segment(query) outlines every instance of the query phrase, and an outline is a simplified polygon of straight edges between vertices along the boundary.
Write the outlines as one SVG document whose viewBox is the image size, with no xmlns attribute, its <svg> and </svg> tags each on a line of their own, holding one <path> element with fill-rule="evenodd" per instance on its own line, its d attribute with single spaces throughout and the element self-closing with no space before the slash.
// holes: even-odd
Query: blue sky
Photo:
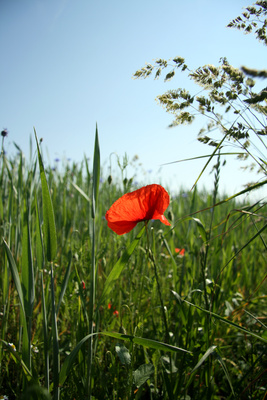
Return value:
<svg viewBox="0 0 267 400">
<path fill-rule="evenodd" d="M 199 90 L 182 74 L 178 73 L 172 82 L 166 83 L 161 79 L 132 80 L 132 75 L 138 69 L 158 58 L 172 58 L 178 55 L 184 57 L 189 67 L 193 69 L 205 64 L 218 65 L 220 57 L 226 56 L 234 67 L 246 66 L 265 69 L 265 48 L 251 35 L 246 36 L 236 30 L 225 28 L 229 21 L 241 14 L 243 8 L 252 4 L 247 0 L 192 0 L 187 2 L 180 0 L 115 1 L 69 0 L 1 0 L 0 5 L 0 38 L 1 54 L 0 73 L 1 85 L 0 108 L 0 129 L 8 128 L 9 133 L 5 147 L 8 153 L 15 153 L 14 142 L 19 145 L 27 157 L 29 150 L 29 138 L 35 126 L 38 137 L 43 137 L 43 145 L 49 155 L 50 162 L 54 163 L 54 158 L 67 158 L 80 163 L 85 155 L 92 158 L 96 122 L 98 126 L 102 164 L 104 168 L 108 168 L 110 154 L 116 153 L 121 159 L 126 152 L 130 160 L 137 154 L 142 165 L 138 179 L 145 179 L 147 183 L 162 183 L 175 190 L 181 187 L 190 188 L 204 164 L 203 160 L 165 166 L 159 171 L 160 165 L 177 160 L 207 154 L 207 148 L 196 141 L 198 130 L 206 121 L 197 122 L 188 127 L 166 128 L 172 119 L 155 101 L 156 96 L 172 88 L 185 87 L 194 92 Z M 257 178 L 239 171 L 240 163 L 229 160 L 221 172 L 221 190 L 230 193 L 242 189 L 242 184 Z M 212 188 L 213 177 L 206 172 L 199 185 Z M 112 166 L 115 172 L 116 161 L 112 155 Z M 133 172 L 129 169 L 128 178 Z"/>
</svg>

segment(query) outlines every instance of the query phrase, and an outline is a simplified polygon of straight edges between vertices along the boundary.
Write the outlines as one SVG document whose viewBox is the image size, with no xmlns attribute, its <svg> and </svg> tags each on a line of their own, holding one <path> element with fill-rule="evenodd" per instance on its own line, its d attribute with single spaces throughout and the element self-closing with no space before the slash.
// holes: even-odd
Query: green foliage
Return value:
<svg viewBox="0 0 267 400">
<path fill-rule="evenodd" d="M 116 157 L 121 179 L 117 181 L 111 173 L 106 179 L 101 169 L 98 133 L 96 128 L 93 170 L 90 171 L 86 156 L 81 165 L 65 163 L 61 173 L 44 165 L 40 146 L 36 136 L 37 158 L 27 164 L 20 150 L 18 156 L 7 158 L 2 148 L 0 163 L 1 197 L 0 206 L 0 228 L 3 239 L 0 249 L 0 310 L 2 319 L 0 325 L 0 393 L 13 398 L 74 399 L 182 399 L 263 398 L 266 391 L 267 336 L 266 315 L 266 289 L 267 215 L 265 202 L 250 204 L 237 201 L 238 197 L 266 184 L 266 100 L 265 93 L 253 93 L 254 82 L 251 77 L 266 76 L 261 72 L 235 69 L 223 58 L 219 67 L 207 65 L 191 72 L 182 57 L 175 57 L 171 64 L 162 58 L 140 70 L 134 76 L 145 78 L 154 72 L 157 79 L 165 68 L 165 80 L 173 79 L 178 68 L 204 90 L 194 96 L 184 89 L 172 90 L 157 99 L 175 117 L 173 125 L 192 122 L 197 115 L 206 115 L 210 121 L 206 129 L 200 132 L 199 140 L 213 149 L 197 179 L 215 156 L 214 187 L 211 193 L 199 192 L 196 186 L 189 192 L 180 191 L 172 195 L 168 212 L 171 228 L 155 220 L 119 237 L 108 228 L 104 217 L 107 209 L 125 192 L 134 189 L 133 178 L 126 178 L 128 156 L 124 156 L 122 162 Z M 222 150 L 227 143 L 239 146 L 240 151 L 232 153 L 243 159 L 252 158 L 262 175 L 261 181 L 229 197 L 219 195 L 221 156 L 231 154 Z M 252 138 L 257 139 L 264 151 L 252 152 Z M 209 135 L 215 126 L 223 135 L 215 139 Z M 266 2 L 257 2 L 262 14 L 266 11 Z M 230 127 L 226 122 L 226 116 L 234 118 Z M 39 161 L 40 175 L 35 172 Z M 247 8 L 251 16 L 255 9 Z"/>
<path fill-rule="evenodd" d="M 180 398 L 196 395 L 200 398 L 215 398 L 245 391 L 251 381 L 255 382 L 251 388 L 257 396 L 264 385 L 260 378 L 266 361 L 266 328 L 264 322 L 266 315 L 265 277 L 266 255 L 266 204 L 247 205 L 218 197 L 220 166 L 219 160 L 214 167 L 214 193 L 181 192 L 172 197 L 169 209 L 173 225 L 170 229 L 155 221 L 149 223 L 148 230 L 151 246 L 156 263 L 169 334 L 169 342 L 165 342 L 165 328 L 152 260 L 147 255 L 147 240 L 141 226 L 124 236 L 116 236 L 107 226 L 103 218 L 107 209 L 121 194 L 123 182 L 109 181 L 108 176 L 99 186 L 98 211 L 95 215 L 95 258 L 97 270 L 97 286 L 94 315 L 92 374 L 92 395 L 95 399 L 110 398 Z M 45 171 L 50 190 L 56 225 L 58 249 L 51 276 L 48 260 L 43 261 L 43 241 L 42 189 L 37 174 L 32 183 L 34 189 L 30 194 L 29 218 L 23 219 L 25 214 L 20 202 L 8 200 L 14 193 L 10 182 L 17 187 L 17 193 L 22 198 L 29 195 L 26 184 L 34 166 L 23 166 L 19 190 L 17 169 L 20 164 L 20 158 L 9 161 L 11 167 L 3 172 L 3 216 L 1 230 L 6 239 L 1 249 L 1 257 L 7 257 L 8 263 L 1 263 L 2 272 L 0 278 L 1 287 L 8 286 L 8 303 L 4 303 L 3 290 L 0 295 L 6 326 L 1 325 L 1 390 L 12 396 L 43 391 L 43 396 L 54 395 L 56 353 L 60 354 L 58 377 L 61 399 L 84 398 L 86 393 L 87 345 L 90 339 L 88 313 L 90 278 L 87 270 L 92 263 L 90 247 L 90 209 L 88 200 L 82 193 L 88 193 L 87 173 L 94 175 L 85 166 L 67 165 L 62 175 L 48 167 Z M 23 325 L 24 292 L 21 285 L 23 258 L 23 224 L 29 220 L 35 297 L 33 301 L 32 334 L 27 342 L 31 350 L 31 366 L 24 356 L 19 327 Z M 185 249 L 184 257 L 174 251 L 176 247 Z M 124 353 L 131 360 L 129 364 L 122 363 Z M 22 382 L 26 379 L 25 386 L 13 382 Z M 12 350 L 11 341 L 16 347 L 16 352 Z"/>
</svg>

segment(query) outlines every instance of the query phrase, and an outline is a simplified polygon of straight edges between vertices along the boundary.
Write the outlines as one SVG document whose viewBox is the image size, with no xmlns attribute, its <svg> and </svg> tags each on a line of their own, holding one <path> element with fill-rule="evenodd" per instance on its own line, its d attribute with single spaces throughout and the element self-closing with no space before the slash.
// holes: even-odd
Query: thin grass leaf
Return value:
<svg viewBox="0 0 267 400">
<path fill-rule="evenodd" d="M 181 351 L 189 354 L 193 354 L 186 350 L 154 340 L 137 337 L 118 333 L 113 332 L 109 332 L 103 331 L 105 332 L 98 332 L 92 333 L 84 337 L 76 346 L 72 351 L 66 358 L 62 366 L 60 373 L 59 380 L 59 384 L 63 385 L 73 365 L 77 355 L 82 346 L 85 342 L 91 338 L 96 335 L 102 335 L 133 343 L 149 348 L 166 352 L 171 352 L 175 353 Z"/>
<path fill-rule="evenodd" d="M 97 277 L 95 265 L 95 246 L 96 248 L 95 241 L 96 237 L 95 228 L 95 219 L 98 200 L 98 196 L 100 177 L 100 153 L 98 137 L 98 131 L 96 125 L 95 142 L 94 152 L 93 169 L 93 174 L 92 197 L 92 233 L 91 237 L 92 243 L 91 268 L 90 273 L 90 288 L 89 311 L 89 332 L 93 334 L 94 328 L 93 322 L 95 306 L 96 288 L 96 281 Z M 87 391 L 88 399 L 91 399 L 92 370 L 93 358 L 93 337 L 90 337 L 88 346 L 87 373 Z"/>
<path fill-rule="evenodd" d="M 159 166 L 163 166 L 178 163 L 183 162 L 196 160 L 204 158 L 206 158 L 210 157 L 210 153 L 209 155 L 205 155 L 193 157 L 191 158 L 183 159 L 162 164 Z M 247 153 L 234 152 L 231 152 L 227 153 L 221 153 L 220 152 L 220 156 L 233 155 L 244 155 Z M 214 157 L 218 156 L 219 154 L 218 152 L 218 154 L 214 154 Z"/>
<path fill-rule="evenodd" d="M 199 235 L 200 234 L 203 241 L 204 242 L 208 241 L 207 240 L 207 233 L 205 228 L 202 222 L 197 218 L 192 218 L 192 220 L 194 220 L 196 222 L 198 231 L 199 231 Z"/>
<path fill-rule="evenodd" d="M 248 335 L 252 336 L 265 343 L 267 343 L 267 338 L 262 337 L 250 331 L 223 317 L 217 314 L 202 308 L 196 305 L 191 303 L 186 300 L 181 300 L 191 306 L 196 308 L 209 315 L 217 319 L 234 328 L 239 330 Z M 175 296 L 175 292 L 173 291 L 172 292 Z"/>
<path fill-rule="evenodd" d="M 221 271 L 220 273 L 222 273 L 222 272 L 236 256 L 244 249 L 254 240 L 259 236 L 261 236 L 261 233 L 267 228 L 267 224 L 265 224 L 261 229 L 257 231 L 257 232 L 253 237 L 249 239 L 249 241 L 244 244 L 230 259 L 224 266 Z"/>
<path fill-rule="evenodd" d="M 24 362 L 20 357 L 19 353 L 10 346 L 8 342 L 7 342 L 2 339 L 0 339 L 0 343 L 1 342 L 5 345 L 6 349 L 10 352 L 16 361 L 22 368 L 24 374 L 28 381 L 32 379 L 32 377 L 33 377 L 31 372 L 28 368 L 26 364 Z"/>
<path fill-rule="evenodd" d="M 98 134 L 98 130 L 96 125 L 95 142 L 94 152 L 93 173 L 93 186 L 92 207 L 92 217 L 94 220 L 95 216 L 98 199 L 99 188 L 100 176 L 100 152 Z"/>
<path fill-rule="evenodd" d="M 108 336 L 121 340 L 126 341 L 143 346 L 144 347 L 167 352 L 171 352 L 175 353 L 181 351 L 189 354 L 193 354 L 191 352 L 184 349 L 161 342 L 155 340 L 143 338 L 112 332 L 108 332 L 104 331 L 104 332 L 99 333 L 106 336 Z"/>
<path fill-rule="evenodd" d="M 226 203 L 235 198 L 242 195 L 254 190 L 258 189 L 266 184 L 267 184 L 267 179 L 263 181 L 250 186 L 243 190 L 225 199 L 218 202 L 219 203 L 214 204 L 211 206 L 203 208 L 200 210 L 193 212 L 182 217 L 175 221 L 175 222 L 171 228 L 163 235 L 166 236 L 172 232 L 172 231 L 181 220 L 185 220 L 188 219 L 194 215 L 204 212 L 221 205 Z"/>
<path fill-rule="evenodd" d="M 65 274 L 64 277 L 63 281 L 61 285 L 61 292 L 59 298 L 57 307 L 56 312 L 57 316 L 58 315 L 60 306 L 64 296 L 68 283 L 71 271 L 72 256 L 71 252 L 69 252 L 68 257 L 68 266 Z"/>
<path fill-rule="evenodd" d="M 201 358 L 192 370 L 191 373 L 191 374 L 195 372 L 205 361 L 210 355 L 214 354 L 214 352 L 217 346 L 214 346 L 214 345 L 210 347 Z"/>
<path fill-rule="evenodd" d="M 43 273 L 45 258 L 45 251 L 43 242 L 42 237 L 41 227 L 39 214 L 39 210 L 38 206 L 37 197 L 35 197 L 36 219 L 36 241 L 37 265 L 41 271 L 41 296 L 42 310 L 43 330 L 44 352 L 45 368 L 44 366 L 45 386 L 48 391 L 49 389 L 49 348 L 48 329 L 47 316 L 44 289 Z"/>
<path fill-rule="evenodd" d="M 196 185 L 202 175 L 210 162 L 212 159 L 216 154 L 217 150 L 219 150 L 222 144 L 228 135 L 228 131 L 224 136 L 220 142 L 216 147 L 214 151 L 210 156 L 208 160 L 198 176 L 194 184 L 191 189 L 192 190 Z"/>
<path fill-rule="evenodd" d="M 53 348 L 53 382 L 54 400 L 59 400 L 60 395 L 59 386 L 60 361 L 59 348 L 58 336 L 57 323 L 57 319 L 55 305 L 55 301 L 54 284 L 53 267 L 51 263 L 51 301 L 52 311 L 51 309 L 52 315 L 52 326 Z"/>
<path fill-rule="evenodd" d="M 45 252 L 42 235 L 41 226 L 39 209 L 37 199 L 35 196 L 36 221 L 36 249 L 37 267 L 42 270 L 44 269 L 45 256 Z"/>
<path fill-rule="evenodd" d="M 218 348 L 216 348 L 215 355 L 216 358 L 220 364 L 224 372 L 226 378 L 228 382 L 232 392 L 233 396 L 235 396 L 235 394 L 231 379 L 227 368 L 226 365 L 223 360 L 219 352 Z"/>
<path fill-rule="evenodd" d="M 38 141 L 37 136 L 35 129 L 34 130 L 38 153 L 38 157 L 40 173 L 42 190 L 43 210 L 44 232 L 44 238 L 46 250 L 46 254 L 47 260 L 51 262 L 55 259 L 57 251 L 57 242 L 55 222 L 53 207 L 51 198 L 48 186 L 41 154 Z"/>
<path fill-rule="evenodd" d="M 101 304 L 102 304 L 113 289 L 114 284 L 121 274 L 129 259 L 139 242 L 145 231 L 145 225 L 138 234 L 134 240 L 128 247 L 112 269 L 105 283 L 102 294 L 99 300 L 97 308 L 98 310 Z"/>
<path fill-rule="evenodd" d="M 47 317 L 46 306 L 44 290 L 43 274 L 43 270 L 41 273 L 41 278 L 42 308 L 43 329 L 44 350 L 45 368 L 44 374 L 45 376 L 45 386 L 49 391 L 49 383 L 50 379 L 49 374 L 49 347 L 48 328 Z"/>
<path fill-rule="evenodd" d="M 29 211 L 27 206 L 25 206 L 24 213 L 23 231 L 22 240 L 22 283 L 24 302 L 26 316 L 30 318 L 32 317 L 33 307 L 35 294 L 34 285 L 34 276 L 32 254 L 32 250 L 30 233 L 29 218 Z"/>
<path fill-rule="evenodd" d="M 23 336 L 23 353 L 27 359 L 24 359 L 30 370 L 31 368 L 31 340 L 32 318 L 33 307 L 35 294 L 34 285 L 34 276 L 32 256 L 31 241 L 30 235 L 29 216 L 29 209 L 25 204 L 24 214 L 22 242 L 22 275 L 21 277 L 25 311 L 27 322 L 27 329 L 28 337 L 25 333 Z"/>
<path fill-rule="evenodd" d="M 72 181 L 70 182 L 75 189 L 90 203 L 90 199 L 82 189 L 77 185 L 73 182 Z"/>
<path fill-rule="evenodd" d="M 3 238 L 3 241 L 9 264 L 13 280 L 18 294 L 21 307 L 20 310 L 20 316 L 22 321 L 23 331 L 22 355 L 23 360 L 26 364 L 27 367 L 30 371 L 31 367 L 30 348 L 31 348 L 30 337 L 28 336 L 28 332 L 27 321 L 26 317 L 24 296 L 16 264 L 13 257 L 8 245 Z"/>
<path fill-rule="evenodd" d="M 18 270 L 15 261 L 11 252 L 8 245 L 4 239 L 2 239 L 3 241 L 4 246 L 9 264 L 13 280 L 18 294 L 21 307 L 25 320 L 26 320 L 26 315 L 24 305 L 24 300 L 22 288 L 21 283 L 19 277 Z"/>
</svg>

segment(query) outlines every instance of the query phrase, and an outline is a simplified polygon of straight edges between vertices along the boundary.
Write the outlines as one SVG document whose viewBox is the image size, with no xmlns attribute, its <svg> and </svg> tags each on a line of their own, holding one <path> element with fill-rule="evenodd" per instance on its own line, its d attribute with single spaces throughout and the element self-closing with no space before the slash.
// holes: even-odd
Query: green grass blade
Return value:
<svg viewBox="0 0 267 400">
<path fill-rule="evenodd" d="M 59 344 L 58 339 L 57 320 L 55 304 L 54 280 L 53 271 L 53 267 L 51 263 L 51 303 L 52 311 L 51 309 L 52 315 L 52 326 L 53 348 L 53 389 L 54 397 L 53 395 L 54 400 L 59 400 L 60 395 L 59 386 L 59 379 L 60 365 Z"/>
<path fill-rule="evenodd" d="M 249 239 L 249 241 L 244 244 L 230 259 L 224 266 L 221 271 L 222 272 L 236 256 L 243 250 L 254 240 L 259 236 L 261 236 L 261 233 L 267 228 L 267 224 L 265 224 L 261 229 L 257 231 L 257 232 L 254 236 Z"/>
<path fill-rule="evenodd" d="M 104 286 L 102 294 L 98 303 L 98 308 L 97 306 L 98 310 L 101 304 L 102 304 L 113 289 L 113 286 L 115 282 L 119 277 L 128 261 L 134 250 L 138 244 L 145 231 L 145 225 L 138 234 L 132 243 L 130 244 L 121 257 L 114 266 L 107 279 Z"/>
<path fill-rule="evenodd" d="M 21 365 L 23 372 L 28 380 L 32 379 L 32 377 L 33 377 L 31 372 L 28 368 L 26 364 L 24 362 L 20 357 L 19 353 L 14 349 L 5 341 L 1 339 L 0 338 L 0 342 L 1 342 L 5 345 L 6 349 L 10 352 L 18 364 Z"/>
<path fill-rule="evenodd" d="M 196 160 L 204 158 L 210 158 L 211 155 L 209 154 L 207 155 L 197 156 L 195 157 L 178 160 L 167 163 L 162 164 L 159 166 L 164 166 L 173 164 L 183 162 Z M 237 152 L 227 152 L 225 153 L 220 153 L 220 156 L 231 155 L 244 155 L 247 153 Z M 217 152 L 216 154 L 212 155 L 215 157 L 219 155 Z"/>
<path fill-rule="evenodd" d="M 37 199 L 35 196 L 36 221 L 36 251 L 37 265 L 39 269 L 43 270 L 44 268 L 45 255 L 45 251 L 43 241 L 41 229 L 40 215 L 39 210 Z"/>
<path fill-rule="evenodd" d="M 226 378 L 228 382 L 232 392 L 233 396 L 235 396 L 235 394 L 231 379 L 225 363 L 219 352 L 218 347 L 215 352 L 216 356 L 216 357 L 222 368 L 224 372 Z"/>
<path fill-rule="evenodd" d="M 98 130 L 96 125 L 95 142 L 94 152 L 93 173 L 93 186 L 92 207 L 92 218 L 95 218 L 96 209 L 98 200 L 99 187 L 100 177 L 100 152 L 98 136 Z"/>
<path fill-rule="evenodd" d="M 30 236 L 29 215 L 29 211 L 27 206 L 25 204 L 23 223 L 22 246 L 22 273 L 21 278 L 23 294 L 25 311 L 27 322 L 27 329 L 28 335 L 23 334 L 23 352 L 26 358 L 25 360 L 27 365 L 31 370 L 31 340 L 32 318 L 33 307 L 35 294 L 34 285 L 34 274 L 32 256 L 31 240 Z"/>
<path fill-rule="evenodd" d="M 43 274 L 43 270 L 41 273 L 41 283 L 42 303 L 42 307 L 43 327 L 43 332 L 44 348 L 45 368 L 44 374 L 45 376 L 45 386 L 49 391 L 49 379 L 50 381 L 49 374 L 49 346 L 48 329 L 47 316 L 45 298 L 44 289 Z"/>
<path fill-rule="evenodd" d="M 166 352 L 171 352 L 176 353 L 181 351 L 189 354 L 193 354 L 186 350 L 154 340 L 127 335 L 113 332 L 108 332 L 99 332 L 93 333 L 88 335 L 83 338 L 66 358 L 63 364 L 60 372 L 59 383 L 61 385 L 63 385 L 71 369 L 77 355 L 79 351 L 84 343 L 95 335 L 102 335 L 133 343 L 149 348 Z"/>
<path fill-rule="evenodd" d="M 48 261 L 52 261 L 55 259 L 57 250 L 57 242 L 55 222 L 53 207 L 51 198 L 45 174 L 44 167 L 42 159 L 38 141 L 36 132 L 34 129 L 36 141 L 38 153 L 39 166 L 40 172 L 42 190 L 43 208 L 44 235 L 46 250 L 46 256 Z"/>
<path fill-rule="evenodd" d="M 61 285 L 61 291 L 57 307 L 56 312 L 57 316 L 58 315 L 60 306 L 66 290 L 68 283 L 71 271 L 72 257 L 72 255 L 70 251 L 68 257 L 69 258 L 68 262 L 68 266 L 65 274 L 64 277 L 63 281 Z"/>
<path fill-rule="evenodd" d="M 191 190 L 194 188 L 202 175 L 210 162 L 211 161 L 213 157 L 215 157 L 217 150 L 219 150 L 222 144 L 228 135 L 228 132 L 227 132 L 222 139 L 213 152 L 210 156 L 208 160 L 201 171 L 196 180 Z"/>
<path fill-rule="evenodd" d="M 196 308 L 209 315 L 217 319 L 234 328 L 239 330 L 248 335 L 252 336 L 265 343 L 267 343 L 267 338 L 262 337 L 250 331 L 223 317 L 217 314 L 202 308 L 196 305 L 191 303 L 186 300 L 181 300 L 191 306 Z M 172 292 L 175 296 L 175 292 L 172 291 Z"/>
<path fill-rule="evenodd" d="M 191 352 L 181 348 L 174 346 L 161 342 L 151 339 L 149 339 L 128 335 L 112 332 L 108 332 L 104 331 L 99 334 L 115 338 L 121 340 L 131 342 L 135 344 L 141 345 L 141 346 L 157 350 L 176 353 L 181 351 L 189 354 L 193 354 Z"/>
<path fill-rule="evenodd" d="M 34 290 L 34 276 L 32 255 L 32 251 L 30 234 L 29 219 L 29 213 L 28 208 L 29 207 L 25 206 L 24 215 L 23 227 L 22 244 L 22 286 L 24 294 L 24 301 L 25 311 L 27 318 L 31 318 L 33 309 L 35 291 Z"/>
<path fill-rule="evenodd" d="M 90 203 L 90 199 L 82 189 L 77 185 L 73 182 L 72 181 L 70 182 L 75 189 Z"/>
<path fill-rule="evenodd" d="M 17 267 L 15 261 L 8 245 L 4 239 L 3 238 L 3 242 L 10 268 L 13 280 L 19 297 L 19 299 L 21 306 L 22 312 L 24 316 L 25 320 L 26 318 L 26 317 L 24 305 L 24 300 L 22 288 L 19 276 Z"/>
<path fill-rule="evenodd" d="M 28 335 L 28 331 L 26 317 L 23 292 L 16 264 L 13 257 L 8 245 L 7 244 L 3 238 L 3 241 L 9 264 L 11 272 L 16 289 L 17 290 L 21 307 L 20 312 L 21 317 L 22 321 L 23 331 L 23 335 L 22 356 L 23 360 L 26 364 L 28 369 L 30 370 L 31 368 L 30 355 L 30 349 L 31 345 L 29 336 Z"/>
<path fill-rule="evenodd" d="M 211 354 L 213 354 L 217 346 L 211 346 L 205 353 L 198 362 L 193 369 L 192 368 L 191 374 L 197 370 L 205 361 Z"/>
</svg>

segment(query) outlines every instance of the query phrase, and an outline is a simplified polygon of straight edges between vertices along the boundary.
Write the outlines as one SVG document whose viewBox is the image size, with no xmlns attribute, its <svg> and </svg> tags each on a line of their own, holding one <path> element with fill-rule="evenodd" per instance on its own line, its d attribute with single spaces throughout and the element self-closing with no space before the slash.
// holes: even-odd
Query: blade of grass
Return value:
<svg viewBox="0 0 267 400">
<path fill-rule="evenodd" d="M 61 292 L 59 297 L 58 304 L 56 310 L 56 315 L 58 315 L 60 306 L 66 290 L 68 284 L 71 271 L 72 257 L 71 251 L 70 253 L 69 251 L 68 258 L 68 266 L 65 274 L 64 277 L 63 281 L 61 285 Z"/>
<path fill-rule="evenodd" d="M 59 383 L 61 385 L 63 385 L 74 363 L 76 357 L 83 344 L 92 337 L 96 335 L 102 335 L 133 343 L 145 347 L 161 351 L 176 353 L 181 351 L 189 354 L 193 354 L 191 352 L 181 348 L 160 342 L 155 340 L 137 337 L 113 332 L 109 332 L 103 331 L 105 332 L 96 332 L 88 335 L 83 338 L 66 358 L 63 364 L 60 372 Z"/>
<path fill-rule="evenodd" d="M 59 345 L 58 339 L 57 320 L 55 304 L 54 281 L 53 270 L 53 266 L 51 262 L 51 292 L 52 322 L 52 326 L 53 348 L 53 396 L 54 400 L 59 400 L 60 396 L 59 383 L 60 364 Z"/>
<path fill-rule="evenodd" d="M 127 263 L 134 250 L 138 244 L 145 231 L 145 225 L 137 235 L 134 240 L 128 247 L 112 269 L 106 281 L 100 298 L 98 302 L 97 309 L 98 310 L 101 305 L 106 299 L 107 297 L 113 289 L 113 286 L 115 282 L 119 277 Z"/>
<path fill-rule="evenodd" d="M 45 263 L 45 251 L 42 237 L 40 220 L 38 204 L 37 197 L 35 197 L 36 217 L 36 242 L 37 264 L 38 268 L 41 269 L 41 293 L 42 311 L 43 329 L 44 351 L 45 366 L 44 370 L 45 380 L 45 386 L 48 391 L 49 389 L 49 349 L 48 328 L 47 317 L 45 297 L 44 290 L 43 271 L 45 266 L 44 261 Z"/>
<path fill-rule="evenodd" d="M 35 129 L 34 130 L 37 147 L 40 173 L 42 190 L 43 208 L 44 235 L 46 251 L 46 256 L 47 260 L 51 262 L 55 259 L 57 250 L 57 242 L 55 222 L 53 207 L 51 198 L 48 186 L 41 154 L 38 141 L 37 136 Z"/>
<path fill-rule="evenodd" d="M 8 245 L 7 244 L 3 238 L 4 247 L 7 255 L 7 256 L 13 280 L 18 294 L 21 307 L 20 308 L 20 314 L 22 322 L 23 330 L 23 335 L 22 358 L 24 362 L 25 362 L 28 369 L 30 370 L 31 368 L 29 357 L 30 351 L 30 340 L 28 334 L 26 315 L 24 303 L 24 297 L 22 288 L 21 283 L 19 277 L 18 270 L 14 259 Z"/>
<path fill-rule="evenodd" d="M 215 313 L 210 311 L 191 303 L 186 300 L 183 299 L 182 301 L 191 306 L 196 308 L 209 315 L 217 319 L 234 328 L 239 330 L 248 335 L 252 336 L 265 343 L 267 343 L 267 339 L 256 334 L 229 320 Z M 174 295 L 176 298 L 176 293 L 173 291 L 171 291 Z"/>
<path fill-rule="evenodd" d="M 6 349 L 10 352 L 18 364 L 21 365 L 24 374 L 27 379 L 27 380 L 31 380 L 33 376 L 32 375 L 31 371 L 29 370 L 27 366 L 24 362 L 22 358 L 21 360 L 19 353 L 14 349 L 5 341 L 1 339 L 0 338 L 0 342 L 1 342 L 5 345 Z"/>
<path fill-rule="evenodd" d="M 99 187 L 100 177 L 100 152 L 97 126 L 96 126 L 94 151 L 93 170 L 92 200 L 92 249 L 90 279 L 90 288 L 89 311 L 89 331 L 92 335 L 94 328 L 93 321 L 95 305 L 96 287 L 95 249 L 95 217 L 97 208 Z M 88 347 L 87 382 L 87 392 L 89 400 L 91 399 L 92 368 L 93 358 L 93 337 L 91 336 L 89 340 Z"/>
<path fill-rule="evenodd" d="M 35 295 L 34 284 L 34 274 L 32 256 L 32 250 L 30 234 L 29 213 L 29 208 L 25 203 L 24 214 L 22 241 L 22 277 L 21 275 L 22 282 L 22 286 L 24 302 L 26 318 L 27 319 L 28 339 L 29 343 L 27 344 L 28 358 L 27 365 L 31 371 L 31 334 L 32 316 L 34 300 Z"/>
</svg>

